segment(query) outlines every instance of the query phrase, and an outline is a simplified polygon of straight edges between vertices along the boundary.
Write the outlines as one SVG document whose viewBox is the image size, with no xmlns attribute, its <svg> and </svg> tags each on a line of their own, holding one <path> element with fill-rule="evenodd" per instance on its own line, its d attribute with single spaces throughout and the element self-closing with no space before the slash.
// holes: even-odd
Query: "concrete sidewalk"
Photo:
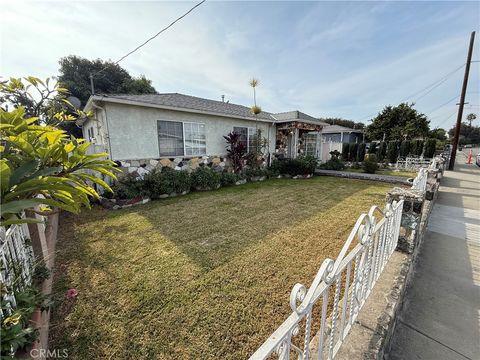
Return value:
<svg viewBox="0 0 480 360">
<path fill-rule="evenodd" d="M 433 209 L 423 243 L 416 260 L 412 282 L 406 291 L 405 302 L 393 337 L 391 350 L 386 359 L 426 359 L 430 360 L 467 359 L 476 360 L 480 359 L 480 170 L 476 165 L 457 164 L 455 171 L 446 171 L 442 180 L 438 199 Z"/>
</svg>

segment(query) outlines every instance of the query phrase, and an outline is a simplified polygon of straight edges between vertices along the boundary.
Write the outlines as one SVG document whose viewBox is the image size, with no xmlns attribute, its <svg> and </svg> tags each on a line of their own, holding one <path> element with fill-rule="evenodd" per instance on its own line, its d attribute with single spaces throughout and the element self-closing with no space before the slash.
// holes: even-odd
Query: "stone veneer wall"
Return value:
<svg viewBox="0 0 480 360">
<path fill-rule="evenodd" d="M 177 170 L 185 170 L 191 172 L 200 167 L 207 166 L 219 172 L 229 169 L 229 161 L 223 156 L 201 156 L 199 157 L 191 157 L 187 158 L 183 157 L 178 157 L 155 159 L 126 160 L 116 161 L 119 166 L 119 169 L 122 170 L 124 174 L 136 174 L 141 178 L 150 172 L 155 169 L 161 170 L 162 168 L 167 167 Z"/>
</svg>

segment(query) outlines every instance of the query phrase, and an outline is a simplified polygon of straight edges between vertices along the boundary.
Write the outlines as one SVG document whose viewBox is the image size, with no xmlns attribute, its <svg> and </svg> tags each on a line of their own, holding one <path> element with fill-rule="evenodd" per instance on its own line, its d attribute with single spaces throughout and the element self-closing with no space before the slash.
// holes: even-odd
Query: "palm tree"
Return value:
<svg viewBox="0 0 480 360">
<path fill-rule="evenodd" d="M 469 124 L 470 129 L 472 125 L 472 121 L 474 121 L 477 117 L 477 115 L 473 113 L 469 113 L 471 114 L 468 114 L 466 118 L 469 123 Z"/>
</svg>

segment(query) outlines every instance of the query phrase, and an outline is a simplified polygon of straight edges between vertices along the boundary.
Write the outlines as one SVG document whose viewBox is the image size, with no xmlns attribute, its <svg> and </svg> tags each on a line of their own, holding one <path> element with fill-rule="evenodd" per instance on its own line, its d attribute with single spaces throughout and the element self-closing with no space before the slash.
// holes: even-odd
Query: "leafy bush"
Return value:
<svg viewBox="0 0 480 360">
<path fill-rule="evenodd" d="M 379 146 L 377 150 L 377 154 L 376 154 L 379 161 L 384 161 L 387 153 L 387 146 L 386 142 L 380 142 Z"/>
<path fill-rule="evenodd" d="M 355 163 L 352 163 L 351 168 L 354 169 L 361 169 L 361 164 L 357 162 L 353 162 Z"/>
<path fill-rule="evenodd" d="M 272 172 L 284 175 L 287 174 L 292 176 L 301 175 L 307 175 L 313 173 L 317 165 L 317 160 L 312 156 L 305 156 L 303 157 L 299 157 L 295 159 L 288 159 L 278 160 L 274 161 L 271 167 Z"/>
<path fill-rule="evenodd" d="M 320 165 L 320 168 L 326 170 L 334 170 L 339 171 L 345 169 L 345 164 L 337 157 L 332 157 L 331 159 Z"/>
<path fill-rule="evenodd" d="M 141 179 L 137 179 L 136 175 L 132 174 L 127 174 L 119 179 L 115 184 L 111 187 L 115 198 L 120 199 L 131 199 L 140 196 L 148 195 L 145 187 L 145 181 Z"/>
<path fill-rule="evenodd" d="M 246 146 L 241 141 L 241 134 L 234 132 L 232 132 L 225 136 L 224 137 L 228 145 L 227 148 L 227 157 L 231 162 L 234 172 L 237 173 L 241 172 L 242 168 L 243 168 L 244 160 L 246 156 L 247 150 Z"/>
<path fill-rule="evenodd" d="M 423 151 L 424 145 L 424 141 L 422 140 L 414 140 L 416 141 L 412 141 L 411 149 L 410 153 L 413 155 L 417 156 L 421 156 Z"/>
<path fill-rule="evenodd" d="M 427 139 L 424 146 L 424 157 L 427 158 L 433 158 L 435 154 L 436 143 L 436 139 Z"/>
<path fill-rule="evenodd" d="M 400 157 L 405 158 L 410 154 L 411 146 L 411 141 L 407 140 L 401 141 L 399 153 L 400 151 Z"/>
<path fill-rule="evenodd" d="M 357 143 L 351 143 L 349 149 L 349 160 L 352 161 L 358 161 L 358 152 L 359 144 Z"/>
<path fill-rule="evenodd" d="M 374 174 L 378 169 L 377 158 L 375 154 L 369 154 L 365 161 L 363 163 L 363 168 L 365 173 L 367 173 Z"/>
<path fill-rule="evenodd" d="M 397 162 L 398 154 L 398 148 L 399 142 L 397 141 L 392 141 L 388 142 L 387 152 L 386 154 L 387 158 L 390 163 L 395 163 Z"/>
<path fill-rule="evenodd" d="M 252 168 L 248 168 L 247 170 L 246 168 L 245 174 L 246 178 L 250 180 L 251 179 L 254 177 L 268 177 L 269 175 L 269 173 L 267 169 Z"/>
<path fill-rule="evenodd" d="M 220 175 L 220 180 L 221 186 L 229 186 L 233 185 L 238 181 L 242 179 L 242 176 L 238 174 L 234 173 L 226 172 L 222 172 Z"/>
<path fill-rule="evenodd" d="M 361 162 L 363 162 L 365 158 L 366 150 L 366 145 L 365 143 L 361 143 L 360 145 L 359 143 L 358 149 L 356 161 Z"/>
<path fill-rule="evenodd" d="M 167 167 L 164 167 L 161 171 L 155 170 L 144 176 L 144 188 L 151 198 L 157 198 L 164 194 L 178 193 L 182 193 L 190 190 L 191 184 L 191 178 L 187 171 L 182 170 L 178 171 Z"/>
<path fill-rule="evenodd" d="M 17 303 L 14 311 L 8 317 L 2 318 L 0 340 L 1 338 L 1 359 L 18 358 L 14 356 L 18 349 L 21 349 L 33 344 L 38 337 L 38 331 L 32 325 L 30 321 L 32 315 L 37 307 L 41 306 L 44 299 L 39 290 L 32 286 L 18 291 L 14 291 L 15 298 Z M 4 290 L 2 290 L 1 309 L 2 313 L 6 315 L 10 307 L 10 303 L 3 298 Z"/>
<path fill-rule="evenodd" d="M 221 184 L 220 180 L 222 176 L 217 172 L 208 167 L 201 167 L 191 174 L 192 181 L 192 187 L 197 190 L 212 190 L 217 189 Z"/>
<path fill-rule="evenodd" d="M 343 143 L 342 146 L 342 151 L 341 156 L 343 161 L 348 161 L 349 159 L 349 150 L 350 144 L 348 143 Z"/>
</svg>

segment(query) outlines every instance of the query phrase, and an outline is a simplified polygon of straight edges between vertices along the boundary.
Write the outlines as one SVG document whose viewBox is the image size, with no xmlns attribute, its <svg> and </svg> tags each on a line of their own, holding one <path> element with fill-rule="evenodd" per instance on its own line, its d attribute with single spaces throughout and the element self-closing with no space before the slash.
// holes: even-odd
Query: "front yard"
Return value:
<svg viewBox="0 0 480 360">
<path fill-rule="evenodd" d="M 98 208 L 76 217 L 70 216 L 62 218 L 57 247 L 55 289 L 59 295 L 73 287 L 79 292 L 74 306 L 59 305 L 55 309 L 52 316 L 50 349 L 67 349 L 71 359 L 246 359 L 291 312 L 288 302 L 292 286 L 299 281 L 308 287 L 325 257 L 335 258 L 358 216 L 375 204 L 383 205 L 388 185 L 370 182 L 326 177 L 316 177 L 308 180 L 273 180 L 164 200 L 129 209 L 109 211 Z"/>
</svg>

